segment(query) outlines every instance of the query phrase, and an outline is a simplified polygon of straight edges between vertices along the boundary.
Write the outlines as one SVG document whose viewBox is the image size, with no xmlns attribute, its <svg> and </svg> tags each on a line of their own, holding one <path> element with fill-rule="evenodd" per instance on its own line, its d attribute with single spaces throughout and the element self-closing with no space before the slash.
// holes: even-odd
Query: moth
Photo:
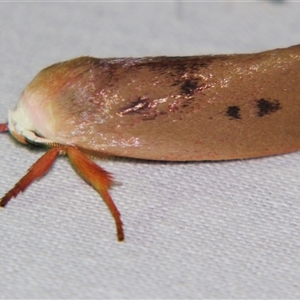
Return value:
<svg viewBox="0 0 300 300">
<path fill-rule="evenodd" d="M 120 214 L 108 192 L 113 181 L 112 175 L 89 159 L 90 155 L 109 155 L 151 160 L 174 161 L 231 160 L 274 155 L 300 150 L 300 132 L 299 128 L 300 112 L 300 45 L 252 54 L 217 55 L 180 57 L 112 58 L 103 59 L 88 57 L 81 57 L 51 65 L 38 73 L 21 94 L 18 104 L 8 115 L 8 123 L 0 124 L 0 132 L 9 131 L 13 137 L 21 143 L 46 147 L 47 151 L 28 171 L 26 175 L 0 200 L 0 204 L 3 208 L 10 200 L 47 172 L 59 154 L 66 154 L 77 171 L 99 193 L 109 209 L 115 221 L 118 241 L 123 241 L 124 235 Z"/>
</svg>

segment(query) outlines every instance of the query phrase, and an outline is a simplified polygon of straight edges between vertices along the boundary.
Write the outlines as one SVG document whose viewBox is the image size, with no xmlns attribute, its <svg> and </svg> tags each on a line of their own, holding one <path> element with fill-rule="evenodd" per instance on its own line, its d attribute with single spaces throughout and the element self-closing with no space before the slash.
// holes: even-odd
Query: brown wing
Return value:
<svg viewBox="0 0 300 300">
<path fill-rule="evenodd" d="M 47 108 L 44 113 L 45 122 L 50 125 L 38 133 L 59 143 L 76 145 L 81 148 L 119 156 L 161 160 L 220 160 L 246 158 L 278 154 L 298 150 L 300 146 L 300 132 L 298 123 L 300 118 L 300 46 L 252 54 L 184 57 L 164 57 L 137 59 L 100 59 L 84 57 L 58 64 L 43 70 L 26 89 L 30 91 L 39 85 L 34 82 L 43 83 L 43 92 L 47 97 Z"/>
</svg>

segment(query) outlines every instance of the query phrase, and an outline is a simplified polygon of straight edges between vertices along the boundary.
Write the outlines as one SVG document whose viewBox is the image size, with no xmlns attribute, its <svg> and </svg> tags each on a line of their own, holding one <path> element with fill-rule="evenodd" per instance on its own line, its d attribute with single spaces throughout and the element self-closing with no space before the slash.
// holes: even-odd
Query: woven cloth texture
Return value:
<svg viewBox="0 0 300 300">
<path fill-rule="evenodd" d="M 115 227 L 109 212 L 96 192 L 78 177 L 65 157 L 60 157 L 48 174 L 7 205 L 6 209 L 0 211 L 0 299 L 7 299 L 73 299 L 111 298 L 118 299 L 184 299 L 225 298 L 300 299 L 300 180 L 300 152 L 280 156 L 240 161 L 176 163 L 155 162 L 118 158 L 95 161 L 113 175 L 118 184 L 111 189 L 111 194 L 122 215 L 126 241 L 121 243 L 116 242 Z M 195 55 L 224 53 L 255 52 L 297 44 L 300 40 L 300 3 L 280 1 L 228 2 L 124 2 L 72 3 L 44 2 L 12 3 L 0 3 L 0 121 L 6 122 L 8 110 L 14 108 L 22 90 L 39 70 L 53 63 L 84 55 L 100 57 L 136 57 L 166 55 Z M 17 143 L 7 134 L 2 134 L 0 145 L 0 194 L 4 194 L 43 153 L 42 149 L 35 150 Z"/>
</svg>

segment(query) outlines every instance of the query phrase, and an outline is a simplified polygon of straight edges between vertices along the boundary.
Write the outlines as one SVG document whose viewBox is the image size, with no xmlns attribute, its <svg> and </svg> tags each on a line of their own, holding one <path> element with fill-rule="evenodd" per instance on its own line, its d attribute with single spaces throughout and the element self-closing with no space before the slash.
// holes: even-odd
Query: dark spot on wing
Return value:
<svg viewBox="0 0 300 300">
<path fill-rule="evenodd" d="M 230 120 L 236 119 L 240 119 L 241 118 L 240 113 L 240 108 L 237 106 L 229 106 L 227 107 L 226 116 L 228 116 Z"/>
<path fill-rule="evenodd" d="M 262 99 L 257 100 L 256 103 L 258 111 L 257 114 L 258 117 L 262 117 L 266 115 L 268 115 L 277 111 L 282 108 L 281 107 L 280 104 L 278 100 L 267 100 L 262 98 Z"/>
<path fill-rule="evenodd" d="M 189 95 L 189 96 L 193 95 L 195 91 L 197 88 L 198 80 L 185 80 L 181 86 L 180 85 L 180 90 L 182 94 Z"/>
</svg>

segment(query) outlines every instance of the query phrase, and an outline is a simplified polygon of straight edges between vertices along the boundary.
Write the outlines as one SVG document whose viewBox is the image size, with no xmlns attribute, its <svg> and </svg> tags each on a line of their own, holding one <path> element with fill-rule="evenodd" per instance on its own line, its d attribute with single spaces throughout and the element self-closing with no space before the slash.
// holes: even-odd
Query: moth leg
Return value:
<svg viewBox="0 0 300 300">
<path fill-rule="evenodd" d="M 8 124 L 7 123 L 4 123 L 0 124 L 0 132 L 5 132 L 9 131 L 8 126 Z"/>
<path fill-rule="evenodd" d="M 35 179 L 38 179 L 44 175 L 48 171 L 55 160 L 55 159 L 62 149 L 58 147 L 54 148 L 52 148 L 49 150 L 32 165 L 27 172 L 27 174 L 20 179 L 11 190 L 6 193 L 0 200 L 0 207 L 4 207 L 9 201 L 11 198 L 16 197 L 19 193 L 24 191 Z"/>
<path fill-rule="evenodd" d="M 77 171 L 88 183 L 92 185 L 95 189 L 101 196 L 108 207 L 115 221 L 117 233 L 118 241 L 124 241 L 124 235 L 122 225 L 121 216 L 117 208 L 108 192 L 108 189 L 111 185 L 113 181 L 110 173 L 109 173 L 87 158 L 81 151 L 74 147 L 66 147 L 65 150 L 72 164 Z"/>
</svg>

